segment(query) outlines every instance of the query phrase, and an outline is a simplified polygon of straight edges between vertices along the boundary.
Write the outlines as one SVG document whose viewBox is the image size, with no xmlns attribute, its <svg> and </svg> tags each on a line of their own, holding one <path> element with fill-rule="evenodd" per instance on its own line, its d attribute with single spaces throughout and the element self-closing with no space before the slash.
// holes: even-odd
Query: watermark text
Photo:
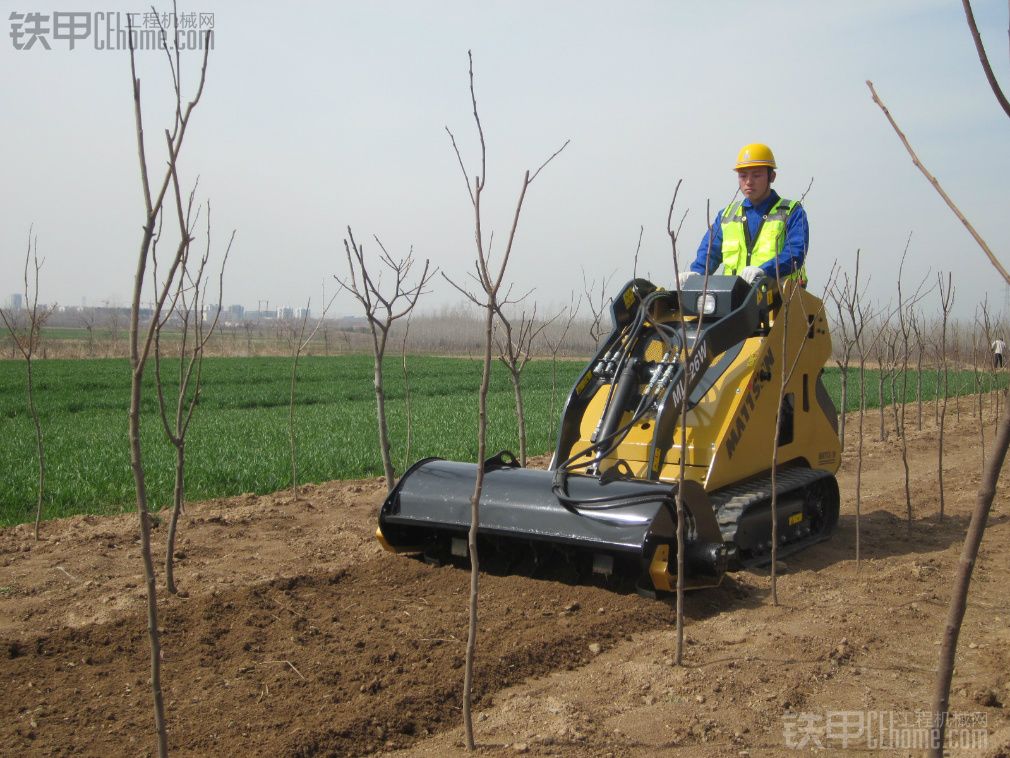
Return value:
<svg viewBox="0 0 1010 758">
<path fill-rule="evenodd" d="M 915 711 L 911 712 L 866 710 L 858 711 L 827 710 L 822 712 L 786 712 L 782 718 L 784 746 L 791 749 L 803 750 L 832 748 L 874 750 L 929 750 L 934 748 L 936 721 L 931 711 Z M 949 713 L 945 731 L 945 746 L 947 750 L 985 750 L 988 746 L 987 713 L 983 712 Z"/>
<path fill-rule="evenodd" d="M 111 50 L 160 50 L 170 49 L 193 50 L 214 49 L 215 14 L 206 12 L 161 13 L 154 11 L 135 13 L 92 11 L 54 11 L 47 13 L 32 11 L 9 13 L 10 30 L 9 37 L 16 51 L 65 49 L 73 51 L 82 48 L 104 51 Z"/>
</svg>

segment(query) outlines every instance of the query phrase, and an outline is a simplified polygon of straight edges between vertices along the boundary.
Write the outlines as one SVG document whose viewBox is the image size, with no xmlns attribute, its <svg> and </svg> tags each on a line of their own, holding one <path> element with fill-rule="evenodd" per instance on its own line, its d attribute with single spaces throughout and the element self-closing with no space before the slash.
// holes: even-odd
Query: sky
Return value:
<svg viewBox="0 0 1010 758">
<path fill-rule="evenodd" d="M 472 206 L 445 127 L 453 131 L 471 177 L 479 171 L 479 144 L 469 101 L 467 50 L 473 51 L 477 101 L 488 147 L 483 227 L 494 232 L 492 257 L 502 251 L 524 175 L 570 140 L 527 190 L 506 279 L 546 310 L 564 304 L 588 282 L 615 291 L 632 276 L 639 233 L 643 228 L 637 271 L 662 286 L 673 283 L 672 250 L 665 223 L 676 185 L 681 265 L 689 265 L 711 215 L 730 201 L 737 186 L 731 167 L 742 144 L 765 141 L 776 153 L 780 195 L 805 199 L 812 234 L 807 263 L 811 291 L 822 293 L 833 263 L 852 274 L 858 249 L 865 294 L 882 302 L 895 299 L 898 265 L 907 243 L 904 281 L 909 289 L 953 271 L 956 315 L 970 318 L 983 298 L 1002 310 L 1008 293 L 974 242 L 916 168 L 872 99 L 864 81 L 871 80 L 927 166 L 1002 260 L 1010 265 L 1003 180 L 1008 173 L 1007 120 L 986 83 L 958 0 L 699 2 L 372 0 L 281 3 L 202 1 L 178 9 L 213 16 L 214 37 L 203 98 L 194 111 L 179 165 L 181 182 L 212 208 L 212 261 L 219 260 L 232 229 L 237 232 L 225 276 L 223 303 L 318 308 L 348 273 L 343 243 L 349 225 L 370 258 L 377 253 L 376 236 L 395 259 L 412 252 L 457 282 L 466 282 L 475 258 Z M 90 13 L 93 26 L 151 8 L 140 3 L 3 0 L 1 17 L 0 296 L 20 291 L 29 226 L 43 258 L 39 300 L 67 305 L 129 305 L 144 215 L 127 50 L 95 49 L 104 31 L 74 41 L 47 36 L 50 48 L 15 49 L 10 14 Z M 171 126 L 174 101 L 165 52 L 137 51 L 147 149 L 152 177 L 164 171 L 164 128 Z M 1007 84 L 1007 4 L 990 0 L 973 6 L 998 76 Z M 458 306 L 463 297 L 439 274 L 418 306 L 423 312 Z M 194 93 L 202 52 L 186 50 L 182 57 L 184 98 Z M 355 303 L 343 292 L 332 305 L 331 315 L 354 314 Z M 935 292 L 921 301 L 928 314 L 939 310 Z"/>
</svg>

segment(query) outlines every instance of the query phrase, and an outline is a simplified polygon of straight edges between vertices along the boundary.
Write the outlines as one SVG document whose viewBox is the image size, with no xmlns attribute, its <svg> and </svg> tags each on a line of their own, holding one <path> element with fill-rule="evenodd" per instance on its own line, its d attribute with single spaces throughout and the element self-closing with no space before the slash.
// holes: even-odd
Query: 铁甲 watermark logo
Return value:
<svg viewBox="0 0 1010 758">
<path fill-rule="evenodd" d="M 787 712 L 782 717 L 784 746 L 797 750 L 840 749 L 921 751 L 934 749 L 936 719 L 931 711 L 854 711 L 828 710 L 823 712 Z M 945 749 L 950 750 L 985 750 L 988 746 L 987 714 L 983 712 L 949 713 L 946 728 Z"/>
<path fill-rule="evenodd" d="M 136 13 L 76 11 L 26 12 L 13 11 L 9 15 L 10 30 L 9 35 L 13 48 L 19 51 L 87 48 L 98 50 L 128 50 L 131 46 L 137 50 L 200 50 L 214 47 L 215 25 L 215 14 L 204 12 L 160 13 L 155 11 Z"/>
</svg>

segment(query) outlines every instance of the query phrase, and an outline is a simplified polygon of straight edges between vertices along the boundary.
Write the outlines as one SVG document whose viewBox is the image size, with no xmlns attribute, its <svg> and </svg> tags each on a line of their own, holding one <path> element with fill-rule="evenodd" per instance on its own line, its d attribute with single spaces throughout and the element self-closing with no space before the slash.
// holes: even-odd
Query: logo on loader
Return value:
<svg viewBox="0 0 1010 758">
<path fill-rule="evenodd" d="M 726 446 L 728 456 L 731 460 L 751 417 L 751 414 L 756 405 L 757 400 L 767 380 L 761 380 L 762 375 L 770 378 L 771 368 L 774 364 L 774 357 L 770 348 L 765 354 L 761 362 L 759 369 L 754 372 L 753 377 L 746 394 L 742 401 L 732 429 L 728 434 Z"/>
<path fill-rule="evenodd" d="M 678 382 L 670 396 L 673 407 L 679 407 L 684 398 L 685 385 L 690 386 L 701 371 L 708 368 L 708 343 L 704 341 L 698 344 L 696 353 L 690 356 L 685 369 L 685 377 L 683 382 Z"/>
</svg>

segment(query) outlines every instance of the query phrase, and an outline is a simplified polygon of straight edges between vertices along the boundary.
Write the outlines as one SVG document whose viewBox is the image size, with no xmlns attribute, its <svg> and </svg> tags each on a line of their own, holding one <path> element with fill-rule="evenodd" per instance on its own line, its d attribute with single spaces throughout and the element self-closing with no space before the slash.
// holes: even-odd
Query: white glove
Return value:
<svg viewBox="0 0 1010 758">
<path fill-rule="evenodd" d="M 694 272 L 690 271 L 680 273 L 678 279 L 678 283 L 681 289 L 685 286 L 688 278 L 694 275 Z"/>
<path fill-rule="evenodd" d="M 740 277 L 749 284 L 752 284 L 758 278 L 765 276 L 765 274 L 762 268 L 754 266 L 746 266 L 740 274 Z"/>
</svg>

